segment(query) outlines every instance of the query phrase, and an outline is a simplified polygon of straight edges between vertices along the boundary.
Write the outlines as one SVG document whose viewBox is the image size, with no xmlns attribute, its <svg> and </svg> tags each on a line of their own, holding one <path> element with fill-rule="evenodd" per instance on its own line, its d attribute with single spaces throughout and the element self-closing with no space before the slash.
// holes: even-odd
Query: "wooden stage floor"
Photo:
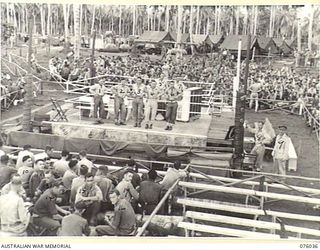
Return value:
<svg viewBox="0 0 320 250">
<path fill-rule="evenodd" d="M 84 138 L 103 139 L 113 141 L 120 141 L 138 143 L 143 143 L 174 146 L 199 147 L 206 147 L 207 145 L 218 144 L 231 145 L 230 141 L 225 141 L 224 139 L 230 126 L 234 124 L 234 116 L 232 111 L 223 112 L 220 116 L 201 115 L 198 119 L 188 122 L 179 122 L 178 120 L 171 131 L 165 130 L 166 125 L 166 121 L 155 121 L 153 124 L 153 129 L 145 129 L 145 121 L 142 122 L 142 127 L 138 128 L 133 126 L 133 122 L 130 118 L 125 126 L 118 126 L 114 124 L 113 116 L 112 118 L 103 120 L 104 124 L 95 124 L 96 119 L 87 117 L 79 118 L 79 110 L 74 108 L 69 104 L 65 104 L 63 109 L 67 110 L 66 114 L 69 122 L 49 122 L 52 126 L 52 132 L 56 135 L 68 137 Z"/>
</svg>

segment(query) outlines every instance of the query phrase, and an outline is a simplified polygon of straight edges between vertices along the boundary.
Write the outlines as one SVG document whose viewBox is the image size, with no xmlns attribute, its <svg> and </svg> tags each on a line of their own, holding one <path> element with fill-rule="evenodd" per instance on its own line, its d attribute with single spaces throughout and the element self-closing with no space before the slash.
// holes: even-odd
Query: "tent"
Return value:
<svg viewBox="0 0 320 250">
<path fill-rule="evenodd" d="M 139 37 L 140 38 L 135 40 L 135 43 L 159 43 L 164 42 L 162 43 L 170 42 L 174 42 L 174 40 L 172 36 L 169 32 L 161 31 L 146 31 Z"/>
<path fill-rule="evenodd" d="M 182 33 L 181 36 L 181 43 L 189 43 L 190 41 L 190 34 L 188 33 Z M 175 32 L 170 32 L 170 34 L 174 40 L 176 43 L 177 41 L 177 33 Z"/>
<path fill-rule="evenodd" d="M 202 34 L 192 34 L 192 43 L 196 44 L 197 45 L 210 45 L 212 44 L 210 40 L 208 35 Z"/>
<path fill-rule="evenodd" d="M 247 48 L 248 36 L 244 35 L 227 35 L 221 45 L 219 47 L 222 49 L 228 50 L 232 53 L 237 53 L 238 49 L 238 44 L 240 39 L 242 41 L 241 46 L 241 52 L 243 56 L 246 52 Z M 259 46 L 257 39 L 257 37 L 253 36 L 251 36 L 251 40 L 250 49 L 252 52 L 253 48 L 257 48 L 256 49 L 255 53 L 258 54 Z"/>
<path fill-rule="evenodd" d="M 209 35 L 210 42 L 211 42 L 213 46 L 218 46 L 222 43 L 223 39 L 223 35 Z"/>
<path fill-rule="evenodd" d="M 279 50 L 273 39 L 269 37 L 259 36 L 257 39 L 260 48 L 260 52 L 263 54 L 268 54 L 269 52 L 269 48 L 271 54 L 275 54 L 279 53 Z"/>
<path fill-rule="evenodd" d="M 294 39 L 285 39 L 285 41 L 290 48 L 296 48 L 297 46 L 297 38 L 292 38 Z"/>
<path fill-rule="evenodd" d="M 273 38 L 274 41 L 280 51 L 280 53 L 284 53 L 282 54 L 287 55 L 291 53 L 292 49 L 282 38 Z"/>
</svg>

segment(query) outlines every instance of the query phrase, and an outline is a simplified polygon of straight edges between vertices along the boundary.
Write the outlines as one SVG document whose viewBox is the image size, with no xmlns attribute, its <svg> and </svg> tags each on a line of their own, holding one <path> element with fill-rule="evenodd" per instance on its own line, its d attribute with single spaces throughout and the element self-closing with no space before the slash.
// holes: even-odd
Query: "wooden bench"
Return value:
<svg viewBox="0 0 320 250">
<path fill-rule="evenodd" d="M 187 188 L 204 190 L 220 192 L 225 193 L 237 194 L 240 195 L 253 196 L 265 198 L 270 198 L 278 200 L 284 200 L 311 204 L 320 205 L 320 199 L 316 198 L 312 198 L 293 195 L 282 194 L 266 192 L 244 189 L 245 188 L 240 188 L 221 186 L 209 184 L 195 183 L 191 182 L 187 182 L 180 181 L 179 186 Z"/>
<path fill-rule="evenodd" d="M 213 222 L 236 225 L 255 228 L 267 229 L 271 231 L 274 230 L 281 230 L 281 225 L 278 223 L 263 221 L 246 219 L 242 218 L 227 216 L 212 214 L 197 212 L 191 211 L 187 211 L 185 217 L 193 219 Z M 301 238 L 301 234 L 305 234 L 315 236 L 320 236 L 320 231 L 318 230 L 307 228 L 293 226 L 285 225 L 285 230 L 291 232 L 297 233 L 299 238 L 300 236 Z"/>
<path fill-rule="evenodd" d="M 231 205 L 227 205 L 220 202 L 209 200 L 189 198 L 178 198 L 177 203 L 183 205 L 191 207 L 203 208 L 221 211 L 225 211 L 240 214 L 244 214 L 258 216 L 269 216 L 283 218 L 298 220 L 305 221 L 320 222 L 320 216 L 301 215 L 303 214 L 288 213 L 268 210 L 264 210 L 256 208 L 253 208 L 249 206 L 242 205 L 242 207 L 237 204 Z"/>
<path fill-rule="evenodd" d="M 197 231 L 202 232 L 215 234 L 220 235 L 238 237 L 244 238 L 259 239 L 278 239 L 281 237 L 278 235 L 271 234 L 265 233 L 261 233 L 244 230 L 226 228 L 224 227 L 211 226 L 198 224 L 186 222 L 180 222 L 177 227 L 183 228 L 187 230 Z"/>
</svg>

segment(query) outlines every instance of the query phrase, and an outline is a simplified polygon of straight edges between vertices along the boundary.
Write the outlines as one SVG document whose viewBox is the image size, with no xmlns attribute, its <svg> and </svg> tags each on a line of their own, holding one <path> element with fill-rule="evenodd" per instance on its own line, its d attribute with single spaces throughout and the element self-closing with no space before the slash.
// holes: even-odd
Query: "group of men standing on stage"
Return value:
<svg viewBox="0 0 320 250">
<path fill-rule="evenodd" d="M 128 102 L 128 98 L 132 98 L 132 114 L 134 122 L 134 127 L 141 127 L 142 120 L 145 119 L 145 129 L 152 129 L 156 117 L 158 106 L 158 101 L 163 100 L 166 104 L 166 117 L 167 125 L 165 130 L 172 130 L 177 115 L 178 101 L 182 100 L 184 88 L 184 86 L 180 79 L 172 81 L 167 81 L 163 79 L 153 80 L 147 85 L 143 83 L 143 79 L 138 76 L 134 81 L 134 83 L 130 87 L 127 79 L 122 79 L 120 83 L 114 86 L 109 90 L 104 84 L 104 80 L 101 80 L 97 83 L 91 86 L 89 90 L 92 95 L 93 93 L 94 103 L 94 108 L 93 112 L 94 118 L 97 118 L 99 113 L 98 123 L 103 123 L 101 119 L 106 119 L 106 114 L 103 100 L 103 96 L 111 91 L 114 97 L 114 103 L 115 125 L 126 125 L 126 117 Z"/>
</svg>

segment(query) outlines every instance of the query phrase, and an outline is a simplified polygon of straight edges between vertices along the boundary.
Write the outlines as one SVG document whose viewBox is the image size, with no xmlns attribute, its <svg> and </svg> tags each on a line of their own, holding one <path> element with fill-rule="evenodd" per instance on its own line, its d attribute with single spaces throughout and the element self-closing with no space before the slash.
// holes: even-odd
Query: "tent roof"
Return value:
<svg viewBox="0 0 320 250">
<path fill-rule="evenodd" d="M 259 46 L 262 50 L 268 51 L 270 47 L 270 52 L 273 53 L 277 53 L 278 51 L 277 47 L 273 39 L 269 37 L 259 36 L 257 39 Z"/>
<path fill-rule="evenodd" d="M 297 38 L 292 38 L 294 39 L 285 39 L 286 44 L 287 43 L 289 47 L 291 47 L 295 46 L 296 41 L 297 43 Z"/>
<path fill-rule="evenodd" d="M 190 34 L 188 33 L 182 33 L 181 36 L 181 42 L 183 43 L 190 42 Z M 170 32 L 170 34 L 175 42 L 176 40 L 177 42 L 177 33 L 175 32 Z"/>
<path fill-rule="evenodd" d="M 223 35 L 209 35 L 209 38 L 212 44 L 217 44 L 221 42 L 223 38 Z"/>
<path fill-rule="evenodd" d="M 241 50 L 246 50 L 247 48 L 247 40 L 248 40 L 246 35 L 228 35 L 220 46 L 220 48 L 224 49 L 233 50 L 238 50 L 238 43 L 241 38 L 242 43 L 241 44 Z M 250 49 L 252 49 L 257 42 L 257 38 L 255 36 L 251 36 L 251 42 Z"/>
<path fill-rule="evenodd" d="M 280 48 L 284 53 L 288 53 L 292 50 L 290 46 L 281 38 L 273 38 L 274 41 L 278 48 Z"/>
<path fill-rule="evenodd" d="M 195 44 L 201 44 L 206 42 L 210 43 L 209 36 L 204 34 L 192 34 L 192 42 Z"/>
<path fill-rule="evenodd" d="M 139 37 L 140 38 L 134 41 L 137 42 L 141 42 L 154 43 L 158 43 L 162 41 L 172 41 L 174 40 L 170 34 L 169 32 L 161 31 L 146 31 Z"/>
</svg>

